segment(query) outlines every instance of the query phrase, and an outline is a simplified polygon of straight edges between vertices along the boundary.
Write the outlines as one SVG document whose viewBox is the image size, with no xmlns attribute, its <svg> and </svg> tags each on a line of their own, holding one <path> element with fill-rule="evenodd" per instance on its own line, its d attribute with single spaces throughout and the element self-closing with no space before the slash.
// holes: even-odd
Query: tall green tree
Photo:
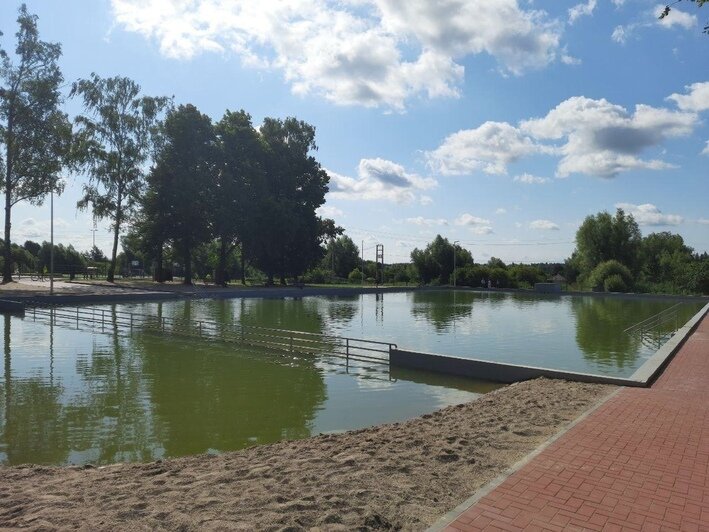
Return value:
<svg viewBox="0 0 709 532">
<path fill-rule="evenodd" d="M 264 178 L 257 192 L 258 208 L 254 220 L 259 232 L 252 235 L 246 248 L 257 266 L 267 275 L 270 284 L 278 274 L 282 284 L 287 276 L 298 276 L 322 258 L 322 242 L 331 236 L 336 236 L 342 231 L 330 220 L 324 220 L 317 215 L 316 209 L 324 203 L 324 196 L 328 189 L 329 176 L 311 153 L 316 150 L 314 127 L 294 118 L 281 119 L 266 118 L 259 132 L 265 147 L 264 168 Z"/>
<path fill-rule="evenodd" d="M 455 264 L 456 268 L 464 268 L 467 264 L 472 264 L 473 260 L 471 253 L 458 245 L 451 244 L 448 239 L 442 237 L 438 234 L 435 239 L 427 245 L 425 249 L 421 250 L 417 248 L 412 251 L 411 256 L 412 261 L 418 272 L 420 281 L 427 284 L 433 281 L 439 284 L 447 284 L 449 281 L 453 272 L 454 258 L 455 253 Z"/>
<path fill-rule="evenodd" d="M 359 249 L 351 238 L 347 235 L 343 235 L 336 239 L 331 239 L 327 244 L 325 255 L 322 261 L 322 268 L 333 271 L 336 276 L 342 278 L 346 278 L 353 270 L 359 266 L 360 260 Z"/>
<path fill-rule="evenodd" d="M 242 282 L 243 280 L 243 245 L 256 231 L 255 222 L 258 205 L 259 184 L 263 181 L 263 161 L 264 149 L 258 133 L 253 126 L 249 114 L 242 110 L 237 112 L 227 111 L 215 127 L 218 151 L 218 166 L 214 176 L 210 211 L 212 219 L 214 236 L 218 239 L 218 259 L 215 275 L 215 282 L 222 285 L 225 281 L 228 257 L 237 245 L 242 244 Z"/>
<path fill-rule="evenodd" d="M 91 207 L 95 218 L 108 219 L 112 222 L 113 240 L 111 259 L 107 274 L 107 281 L 114 282 L 119 236 L 123 226 L 130 218 L 144 185 L 144 168 L 151 154 L 159 118 L 170 102 L 169 98 L 140 96 L 141 88 L 136 82 L 124 77 L 102 78 L 94 73 L 88 78 L 74 82 L 70 96 L 82 98 L 85 114 L 76 118 L 76 124 L 80 127 L 76 153 L 79 167 L 89 173 L 89 182 L 84 185 L 84 195 L 77 205 L 80 209 Z"/>
<path fill-rule="evenodd" d="M 212 209 L 210 193 L 213 186 L 215 169 L 216 145 L 213 125 L 210 118 L 202 113 L 193 105 L 180 105 L 178 108 L 169 112 L 163 124 L 161 146 L 156 155 L 155 172 L 163 177 L 159 194 L 163 195 L 162 202 L 164 211 L 160 214 L 166 220 L 165 235 L 171 240 L 176 251 L 183 262 L 185 284 L 192 284 L 192 256 L 194 249 L 211 237 L 210 217 L 208 213 Z"/>
<path fill-rule="evenodd" d="M 622 209 L 617 209 L 615 216 L 611 216 L 607 211 L 586 217 L 576 233 L 576 251 L 578 263 L 582 274 L 589 274 L 598 264 L 611 260 L 616 260 L 629 268 L 633 272 L 637 272 L 639 264 L 639 256 L 642 237 L 637 223 L 632 216 L 625 213 Z"/>
<path fill-rule="evenodd" d="M 24 3 L 19 10 L 15 52 L 12 56 L 0 46 L 0 146 L 0 170 L 5 198 L 5 217 L 3 283 L 12 282 L 11 227 L 11 213 L 13 206 L 23 200 L 39 206 L 50 192 L 62 193 L 63 184 L 59 176 L 71 143 L 71 126 L 66 116 L 59 108 L 62 101 L 60 88 L 63 78 L 58 63 L 61 52 L 61 45 L 40 40 L 37 25 L 38 16 L 29 14 Z"/>
</svg>

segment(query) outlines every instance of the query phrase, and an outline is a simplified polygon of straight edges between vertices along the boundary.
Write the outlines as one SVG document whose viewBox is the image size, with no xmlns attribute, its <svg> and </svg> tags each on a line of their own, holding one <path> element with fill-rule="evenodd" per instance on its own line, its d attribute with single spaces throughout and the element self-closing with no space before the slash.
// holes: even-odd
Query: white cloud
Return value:
<svg viewBox="0 0 709 532">
<path fill-rule="evenodd" d="M 588 16 L 592 14 L 596 6 L 596 0 L 589 0 L 585 3 L 577 4 L 568 10 L 569 19 L 568 17 L 569 24 L 573 24 L 576 20 L 582 16 Z"/>
<path fill-rule="evenodd" d="M 513 181 L 525 184 L 545 184 L 550 182 L 550 178 L 542 177 L 535 176 L 527 173 L 523 173 L 525 174 L 518 175 L 513 178 Z"/>
<path fill-rule="evenodd" d="M 465 213 L 461 215 L 454 221 L 455 225 L 468 227 L 472 233 L 479 235 L 489 234 L 492 233 L 491 221 L 487 219 L 471 215 L 470 213 Z"/>
<path fill-rule="evenodd" d="M 705 147 L 702 151 L 701 154 L 705 155 L 709 155 L 709 140 L 708 140 Z"/>
<path fill-rule="evenodd" d="M 631 32 L 625 27 L 621 25 L 616 26 L 611 35 L 611 39 L 615 42 L 621 44 L 625 44 Z"/>
<path fill-rule="evenodd" d="M 421 195 L 419 199 L 419 203 L 423 206 L 426 206 L 431 204 L 435 201 L 430 196 L 426 195 Z"/>
<path fill-rule="evenodd" d="M 316 210 L 316 213 L 320 216 L 328 218 L 331 218 L 344 216 L 344 212 L 340 209 L 333 206 L 323 205 Z"/>
<path fill-rule="evenodd" d="M 448 136 L 439 147 L 432 151 L 425 153 L 429 166 L 436 171 L 445 175 L 454 175 L 467 174 L 480 170 L 488 174 L 504 174 L 508 171 L 506 166 L 524 156 L 545 151 L 544 147 L 537 145 L 530 137 L 525 135 L 517 128 L 505 122 L 495 122 L 487 121 L 474 130 L 462 130 Z"/>
<path fill-rule="evenodd" d="M 644 226 L 657 226 L 678 225 L 683 222 L 683 217 L 676 214 L 662 214 L 658 207 L 652 204 L 644 204 L 638 205 L 627 203 L 617 203 L 614 207 L 622 209 L 628 214 L 632 214 L 638 224 Z"/>
<path fill-rule="evenodd" d="M 402 166 L 387 160 L 378 158 L 360 160 L 357 179 L 328 171 L 330 178 L 330 190 L 329 195 L 334 199 L 343 199 L 386 200 L 401 203 L 410 203 L 416 199 L 416 194 L 420 191 L 433 188 L 438 185 L 434 179 L 421 177 L 415 174 L 407 173 Z"/>
<path fill-rule="evenodd" d="M 666 99 L 674 101 L 681 110 L 686 111 L 699 112 L 709 110 L 709 81 L 691 84 L 685 87 L 689 94 L 683 94 L 674 93 Z"/>
<path fill-rule="evenodd" d="M 693 15 L 680 10 L 673 6 L 668 15 L 661 19 L 658 18 L 665 9 L 666 4 L 657 4 L 654 9 L 653 13 L 658 25 L 668 29 L 677 26 L 686 29 L 694 29 L 697 25 L 697 17 Z"/>
<path fill-rule="evenodd" d="M 448 0 L 444 2 L 413 0 L 404 3 L 393 0 L 294 0 L 288 1 L 224 0 L 111 0 L 115 21 L 124 29 L 156 41 L 162 54 L 177 59 L 188 59 L 203 53 L 236 54 L 247 67 L 280 70 L 296 94 L 319 94 L 339 105 L 382 106 L 402 111 L 408 99 L 422 95 L 430 98 L 458 96 L 464 72 L 461 59 L 483 53 L 494 56 L 503 71 L 518 75 L 530 69 L 541 68 L 558 58 L 562 27 L 542 11 L 520 7 L 517 0 Z"/>
<path fill-rule="evenodd" d="M 667 137 L 676 137 L 690 134 L 698 121 L 697 114 L 651 107 L 646 105 L 637 105 L 633 114 L 621 106 L 613 104 L 604 99 L 596 100 L 577 95 L 564 101 L 542 118 L 522 121 L 520 129 L 538 140 L 566 140 L 565 144 L 560 147 L 561 159 L 557 167 L 557 176 L 565 177 L 573 173 L 580 173 L 610 178 L 622 172 L 637 169 L 647 169 L 658 170 L 673 167 L 664 161 L 639 159 L 638 155 L 647 148 L 661 144 Z"/>
<path fill-rule="evenodd" d="M 500 215 L 506 214 L 507 212 L 508 211 L 504 208 L 498 208 L 495 210 L 495 214 Z"/>
<path fill-rule="evenodd" d="M 534 220 L 529 223 L 529 228 L 536 230 L 559 230 L 559 226 L 555 223 L 549 220 L 539 219 L 541 220 Z"/>
<path fill-rule="evenodd" d="M 416 217 L 408 218 L 407 217 L 406 222 L 415 225 L 428 227 L 448 225 L 448 221 L 442 218 L 436 219 L 425 218 L 421 216 Z"/>
<path fill-rule="evenodd" d="M 696 220 L 697 222 L 698 223 L 704 225 L 709 225 L 709 219 L 701 218 L 700 218 Z"/>
</svg>

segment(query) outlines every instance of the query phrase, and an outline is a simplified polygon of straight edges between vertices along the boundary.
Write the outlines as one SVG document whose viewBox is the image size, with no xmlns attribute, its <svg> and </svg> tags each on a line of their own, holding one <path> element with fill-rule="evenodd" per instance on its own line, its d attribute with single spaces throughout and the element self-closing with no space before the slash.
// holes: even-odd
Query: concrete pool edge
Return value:
<svg viewBox="0 0 709 532">
<path fill-rule="evenodd" d="M 631 379 L 644 382 L 648 385 L 652 383 L 674 356 L 698 326 L 702 319 L 709 311 L 709 302 L 689 320 L 639 368 L 632 374 Z"/>
<path fill-rule="evenodd" d="M 397 367 L 424 370 L 504 383 L 510 383 L 542 377 L 567 380 L 571 381 L 632 387 L 648 387 L 696 328 L 703 317 L 709 310 L 709 302 L 702 308 L 664 344 L 639 368 L 629 378 L 615 377 L 586 373 L 568 371 L 475 359 L 397 348 L 390 350 L 390 364 Z"/>
</svg>

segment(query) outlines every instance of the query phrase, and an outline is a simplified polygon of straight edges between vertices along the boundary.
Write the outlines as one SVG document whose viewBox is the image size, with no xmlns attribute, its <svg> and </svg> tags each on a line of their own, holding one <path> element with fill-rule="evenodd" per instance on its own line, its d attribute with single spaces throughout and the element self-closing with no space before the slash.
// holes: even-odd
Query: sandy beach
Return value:
<svg viewBox="0 0 709 532">
<path fill-rule="evenodd" d="M 0 527 L 39 530 L 70 529 L 91 530 L 378 530 L 422 530 L 611 392 L 614 387 L 541 379 L 505 387 L 473 402 L 451 407 L 402 423 L 390 424 L 334 435 L 323 435 L 299 441 L 286 441 L 216 456 L 196 456 L 139 464 L 120 464 L 98 468 L 25 466 L 0 468 Z"/>
</svg>

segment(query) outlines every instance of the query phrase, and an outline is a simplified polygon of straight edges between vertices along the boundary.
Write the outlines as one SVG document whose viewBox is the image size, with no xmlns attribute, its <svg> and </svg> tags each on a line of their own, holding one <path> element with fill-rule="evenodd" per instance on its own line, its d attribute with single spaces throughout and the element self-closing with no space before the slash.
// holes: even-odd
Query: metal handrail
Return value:
<svg viewBox="0 0 709 532">
<path fill-rule="evenodd" d="M 382 364 L 388 364 L 390 351 L 398 346 L 394 343 L 284 329 L 236 324 L 220 324 L 206 320 L 191 321 L 184 319 L 90 307 L 61 307 L 49 305 L 37 305 L 26 309 L 26 313 L 30 313 L 35 320 L 38 315 L 55 320 L 71 321 L 78 329 L 80 324 L 101 325 L 102 330 L 111 325 L 133 330 L 137 329 L 159 331 L 168 331 L 174 335 L 204 338 L 216 341 L 233 342 L 288 352 L 311 353 L 319 353 L 358 361 Z M 379 353 L 381 356 L 373 356 L 368 353 Z"/>
<path fill-rule="evenodd" d="M 684 303 L 680 302 L 652 316 L 632 325 L 624 330 L 624 332 L 633 334 L 637 330 L 648 330 L 647 325 L 651 325 L 651 328 L 658 326 L 667 321 L 675 317 L 680 307 L 684 305 Z"/>
</svg>

